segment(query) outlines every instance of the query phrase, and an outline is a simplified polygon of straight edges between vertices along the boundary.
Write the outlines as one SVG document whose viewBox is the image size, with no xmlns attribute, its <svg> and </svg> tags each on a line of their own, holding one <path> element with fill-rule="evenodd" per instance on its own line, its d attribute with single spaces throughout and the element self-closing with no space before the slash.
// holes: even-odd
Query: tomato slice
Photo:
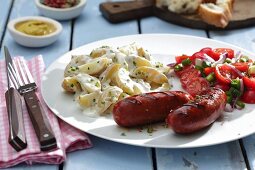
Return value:
<svg viewBox="0 0 255 170">
<path fill-rule="evenodd" d="M 180 56 L 176 56 L 175 59 L 177 64 L 181 63 L 182 61 L 188 58 L 189 58 L 191 57 L 186 55 L 182 55 Z"/>
<path fill-rule="evenodd" d="M 247 77 L 243 77 L 243 82 L 245 86 L 248 90 L 255 90 L 255 77 L 249 77 L 251 78 Z"/>
<path fill-rule="evenodd" d="M 230 86 L 226 84 L 218 82 L 216 82 L 214 86 L 214 87 L 219 88 L 226 92 L 227 91 L 230 89 Z"/>
<path fill-rule="evenodd" d="M 199 71 L 196 69 L 190 69 L 189 71 L 182 74 L 180 78 L 180 82 L 181 82 L 183 88 L 186 88 L 187 86 L 193 78 L 200 77 L 200 71 Z"/>
<path fill-rule="evenodd" d="M 239 62 L 231 64 L 240 71 L 243 72 L 247 72 L 249 68 L 249 64 L 247 62 L 243 63 L 242 62 Z"/>
<path fill-rule="evenodd" d="M 242 94 L 241 100 L 246 103 L 255 104 L 255 91 L 253 90 L 246 90 L 243 95 Z"/>
<path fill-rule="evenodd" d="M 200 77 L 196 77 L 194 78 L 189 81 L 190 83 L 186 85 L 185 91 L 186 90 L 190 95 L 194 96 L 199 95 L 202 91 L 207 90 L 210 86 L 209 82 L 204 78 Z"/>
<path fill-rule="evenodd" d="M 175 72 L 178 77 L 182 77 L 180 76 L 185 73 L 190 71 L 191 70 L 195 69 L 193 65 L 188 65 L 190 66 L 185 66 L 182 70 L 178 71 L 175 71 Z"/>
<path fill-rule="evenodd" d="M 236 79 L 237 77 L 241 78 L 235 69 L 236 68 L 232 68 L 230 65 L 226 64 L 220 64 L 215 67 L 215 74 L 216 78 L 219 82 L 228 84 L 231 83 L 232 79 Z"/>
<path fill-rule="evenodd" d="M 208 47 L 204 47 L 206 48 L 203 48 L 199 51 L 204 53 L 211 57 L 213 56 L 213 52 L 212 48 Z"/>
<path fill-rule="evenodd" d="M 234 50 L 233 50 L 229 48 L 215 48 L 217 49 L 213 49 L 213 53 L 211 57 L 217 61 L 220 57 L 220 55 L 227 52 L 227 58 L 231 58 L 230 59 L 234 58 Z"/>
<path fill-rule="evenodd" d="M 204 59 L 204 57 L 205 53 L 200 51 L 201 52 L 197 52 L 193 54 L 190 58 L 194 65 L 195 62 L 196 57 L 197 58 L 200 59 Z"/>
<path fill-rule="evenodd" d="M 208 75 L 213 72 L 215 72 L 215 67 L 208 67 L 204 68 L 204 72 L 207 76 Z"/>
</svg>

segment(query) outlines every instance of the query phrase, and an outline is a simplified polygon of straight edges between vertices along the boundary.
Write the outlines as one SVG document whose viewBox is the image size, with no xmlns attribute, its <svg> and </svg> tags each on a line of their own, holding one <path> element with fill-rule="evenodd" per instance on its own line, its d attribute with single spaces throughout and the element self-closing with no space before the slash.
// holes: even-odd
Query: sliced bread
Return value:
<svg viewBox="0 0 255 170">
<path fill-rule="evenodd" d="M 228 24 L 231 18 L 232 18 L 233 4 L 233 0 L 217 0 L 216 3 L 203 3 L 199 5 L 198 13 L 204 22 L 213 25 L 217 27 L 225 28 Z"/>
<path fill-rule="evenodd" d="M 197 12 L 199 6 L 202 2 L 202 0 L 156 0 L 156 6 L 159 7 L 167 7 L 169 11 L 180 14 L 192 14 Z"/>
</svg>

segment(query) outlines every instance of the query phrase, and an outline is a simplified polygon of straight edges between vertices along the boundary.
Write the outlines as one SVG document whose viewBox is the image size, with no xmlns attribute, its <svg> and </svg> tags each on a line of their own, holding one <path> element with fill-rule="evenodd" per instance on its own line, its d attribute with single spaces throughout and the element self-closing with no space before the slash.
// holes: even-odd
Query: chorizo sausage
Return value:
<svg viewBox="0 0 255 170">
<path fill-rule="evenodd" d="M 170 111 L 170 112 L 166 120 L 167 124 L 176 132 L 185 134 L 194 132 L 204 128 L 208 126 L 212 123 L 218 118 L 219 118 L 223 111 L 225 107 L 226 103 L 226 96 L 224 91 L 220 89 L 216 88 L 211 88 L 207 90 L 202 92 L 201 95 L 197 96 L 194 101 L 192 101 L 175 110 Z"/>
<path fill-rule="evenodd" d="M 170 111 L 176 109 L 189 101 L 193 99 L 190 95 L 184 92 L 178 91 L 167 91 L 165 92 L 154 92 L 143 94 L 135 95 L 124 99 L 115 104 L 113 111 L 113 117 L 115 121 L 119 126 L 128 127 L 132 127 L 140 125 L 143 125 L 156 122 L 164 121 Z"/>
</svg>

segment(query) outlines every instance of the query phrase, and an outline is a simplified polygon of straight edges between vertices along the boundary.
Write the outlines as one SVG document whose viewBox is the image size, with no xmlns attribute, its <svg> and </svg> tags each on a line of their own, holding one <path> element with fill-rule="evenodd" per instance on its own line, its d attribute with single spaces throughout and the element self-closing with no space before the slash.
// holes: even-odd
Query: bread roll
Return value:
<svg viewBox="0 0 255 170">
<path fill-rule="evenodd" d="M 234 1 L 232 0 L 217 0 L 215 4 L 213 3 L 203 3 L 199 5 L 198 13 L 204 22 L 213 25 L 217 27 L 225 28 L 228 24 L 231 18 L 232 18 L 233 4 Z"/>
<path fill-rule="evenodd" d="M 201 4 L 202 0 L 156 0 L 156 6 L 159 7 L 167 7 L 169 11 L 171 11 L 175 13 L 182 14 L 191 14 L 196 13 L 200 4 Z"/>
</svg>

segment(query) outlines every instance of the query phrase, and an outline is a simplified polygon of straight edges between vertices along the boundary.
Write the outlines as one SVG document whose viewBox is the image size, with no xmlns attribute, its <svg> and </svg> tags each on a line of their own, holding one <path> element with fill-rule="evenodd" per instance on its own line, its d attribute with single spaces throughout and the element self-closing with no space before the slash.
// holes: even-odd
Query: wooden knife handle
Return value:
<svg viewBox="0 0 255 170">
<path fill-rule="evenodd" d="M 109 21 L 113 23 L 117 23 L 129 20 L 142 18 L 147 17 L 153 15 L 153 10 L 154 0 L 138 0 L 136 1 L 114 2 L 105 2 L 100 4 L 99 8 L 105 18 Z"/>
<path fill-rule="evenodd" d="M 11 88 L 6 91 L 5 96 L 7 109 L 9 122 L 9 142 L 12 147 L 17 151 L 20 151 L 26 148 L 27 147 L 27 143 L 25 134 L 23 118 L 22 105 L 21 97 L 19 93 L 16 89 L 12 88 Z"/>
<path fill-rule="evenodd" d="M 45 114 L 40 102 L 35 92 L 36 91 L 30 91 L 28 92 L 23 94 L 31 120 L 37 136 L 41 146 L 41 150 L 43 151 L 47 151 L 53 149 L 57 147 L 55 136 L 53 134 L 48 120 Z"/>
</svg>

